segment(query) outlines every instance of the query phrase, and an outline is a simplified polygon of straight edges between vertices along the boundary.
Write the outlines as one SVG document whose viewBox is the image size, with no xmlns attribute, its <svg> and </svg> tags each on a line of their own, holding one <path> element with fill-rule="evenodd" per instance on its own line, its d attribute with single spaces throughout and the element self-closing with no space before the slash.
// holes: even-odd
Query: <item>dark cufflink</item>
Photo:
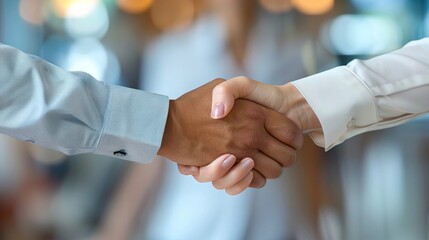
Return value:
<svg viewBox="0 0 429 240">
<path fill-rule="evenodd" d="M 117 157 L 124 157 L 128 154 L 127 153 L 124 149 L 120 149 L 122 150 L 116 151 L 112 154 Z"/>
</svg>

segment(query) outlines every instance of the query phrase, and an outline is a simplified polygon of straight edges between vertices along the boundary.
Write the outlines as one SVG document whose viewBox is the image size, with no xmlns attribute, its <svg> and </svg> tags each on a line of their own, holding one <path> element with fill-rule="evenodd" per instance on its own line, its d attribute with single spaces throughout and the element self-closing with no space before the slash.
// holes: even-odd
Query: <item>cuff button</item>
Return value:
<svg viewBox="0 0 429 240">
<path fill-rule="evenodd" d="M 117 157 L 124 157 L 128 154 L 127 153 L 124 149 L 120 149 L 122 150 L 116 151 L 112 154 Z"/>
</svg>

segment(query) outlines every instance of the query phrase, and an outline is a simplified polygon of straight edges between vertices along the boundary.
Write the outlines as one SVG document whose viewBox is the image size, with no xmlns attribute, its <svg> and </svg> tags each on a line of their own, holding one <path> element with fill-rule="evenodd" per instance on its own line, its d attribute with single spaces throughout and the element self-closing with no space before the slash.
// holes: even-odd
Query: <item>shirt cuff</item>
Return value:
<svg viewBox="0 0 429 240">
<path fill-rule="evenodd" d="M 148 163 L 155 157 L 161 144 L 168 113 L 169 101 L 168 97 L 133 89 L 110 85 L 110 97 L 106 113 L 104 120 L 104 124 L 98 147 L 94 153 L 110 156 L 141 163 Z"/>
<path fill-rule="evenodd" d="M 317 74 L 293 82 L 294 86 L 299 90 L 315 113 L 321 123 L 322 129 L 313 129 L 308 132 L 310 136 L 317 145 L 324 147 L 326 151 L 339 144 L 351 137 L 358 134 L 362 131 L 361 127 L 368 126 L 377 122 L 378 117 L 375 99 L 365 84 L 352 72 L 346 66 L 342 66 Z"/>
</svg>

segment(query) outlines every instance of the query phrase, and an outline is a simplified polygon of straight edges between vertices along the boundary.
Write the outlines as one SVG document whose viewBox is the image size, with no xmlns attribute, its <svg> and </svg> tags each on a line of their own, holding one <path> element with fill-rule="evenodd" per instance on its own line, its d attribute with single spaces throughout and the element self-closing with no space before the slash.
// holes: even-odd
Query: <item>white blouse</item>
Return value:
<svg viewBox="0 0 429 240">
<path fill-rule="evenodd" d="M 429 37 L 418 41 L 411 42 L 401 49 L 365 61 L 355 60 L 351 62 L 346 66 L 337 67 L 327 71 L 298 80 L 293 83 L 304 96 L 321 122 L 322 129 L 310 130 L 309 134 L 316 144 L 323 147 L 327 150 L 360 133 L 396 126 L 409 120 L 416 118 L 429 112 Z"/>
</svg>

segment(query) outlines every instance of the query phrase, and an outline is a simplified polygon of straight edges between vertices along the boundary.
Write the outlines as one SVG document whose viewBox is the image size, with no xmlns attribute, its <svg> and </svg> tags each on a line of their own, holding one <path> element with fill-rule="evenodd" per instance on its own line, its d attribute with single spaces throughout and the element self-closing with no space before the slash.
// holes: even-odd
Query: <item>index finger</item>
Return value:
<svg viewBox="0 0 429 240">
<path fill-rule="evenodd" d="M 272 110 L 267 109 L 268 112 L 266 116 L 265 123 L 265 128 L 268 133 L 275 138 L 281 142 L 297 150 L 301 148 L 303 144 L 303 135 L 302 131 L 295 122 L 281 114 Z"/>
<path fill-rule="evenodd" d="M 193 175 L 195 179 L 199 182 L 209 182 L 214 181 L 221 178 L 222 177 L 233 167 L 236 161 L 236 157 L 232 155 L 228 154 L 224 154 L 206 166 L 200 167 L 199 171 L 197 174 Z"/>
</svg>

